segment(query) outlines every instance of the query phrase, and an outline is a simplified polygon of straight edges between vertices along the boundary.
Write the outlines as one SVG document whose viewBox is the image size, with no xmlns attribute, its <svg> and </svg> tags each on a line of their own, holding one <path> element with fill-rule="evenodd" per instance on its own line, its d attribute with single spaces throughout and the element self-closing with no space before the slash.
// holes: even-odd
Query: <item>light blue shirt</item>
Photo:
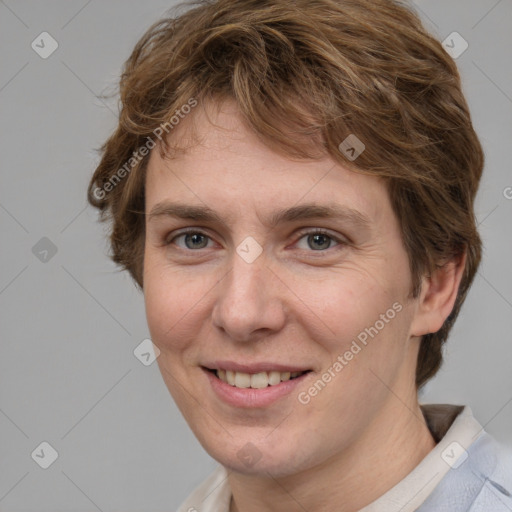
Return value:
<svg viewBox="0 0 512 512">
<path fill-rule="evenodd" d="M 506 447 L 499 445 L 487 432 L 483 432 L 468 448 L 466 460 L 457 469 L 451 468 L 418 510 L 418 512 L 512 512 L 512 456 Z"/>
</svg>

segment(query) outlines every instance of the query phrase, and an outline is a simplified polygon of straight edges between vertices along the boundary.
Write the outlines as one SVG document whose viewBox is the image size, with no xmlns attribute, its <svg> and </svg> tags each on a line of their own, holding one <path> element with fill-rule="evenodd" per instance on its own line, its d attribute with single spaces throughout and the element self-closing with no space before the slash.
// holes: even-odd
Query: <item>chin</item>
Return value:
<svg viewBox="0 0 512 512">
<path fill-rule="evenodd" d="M 269 439 L 261 441 L 247 436 L 246 440 L 242 440 L 241 436 L 231 438 L 227 435 L 222 443 L 205 441 L 201 443 L 209 455 L 229 470 L 242 474 L 267 477 L 270 475 L 275 478 L 286 477 L 311 468 L 322 461 L 315 460 L 318 454 L 314 447 L 310 447 L 311 455 L 306 454 L 302 448 L 299 452 L 296 437 L 289 435 L 290 444 L 279 443 L 279 447 Z M 312 456 L 316 452 L 316 457 Z"/>
</svg>

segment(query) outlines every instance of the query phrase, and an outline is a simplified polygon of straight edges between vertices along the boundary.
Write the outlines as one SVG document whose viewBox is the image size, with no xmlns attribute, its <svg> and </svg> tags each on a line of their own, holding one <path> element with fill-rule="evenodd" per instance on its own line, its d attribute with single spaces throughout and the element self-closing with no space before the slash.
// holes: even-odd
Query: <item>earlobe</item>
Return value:
<svg viewBox="0 0 512 512">
<path fill-rule="evenodd" d="M 460 256 L 452 259 L 448 261 L 438 268 L 429 276 L 424 276 L 421 291 L 418 301 L 416 313 L 411 326 L 411 336 L 419 336 L 436 332 L 440 329 L 453 309 L 464 270 L 466 261 L 466 252 Z"/>
</svg>

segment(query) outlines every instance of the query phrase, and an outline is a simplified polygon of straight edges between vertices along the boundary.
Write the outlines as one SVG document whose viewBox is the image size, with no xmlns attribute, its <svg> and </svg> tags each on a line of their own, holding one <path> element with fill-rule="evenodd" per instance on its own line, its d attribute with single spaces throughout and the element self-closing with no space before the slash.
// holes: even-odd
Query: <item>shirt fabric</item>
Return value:
<svg viewBox="0 0 512 512">
<path fill-rule="evenodd" d="M 415 468 L 400 482 L 372 503 L 359 511 L 363 512 L 512 512 L 512 451 L 496 442 L 473 416 L 470 407 L 438 404 L 420 405 L 430 432 L 437 444 Z M 177 512 L 229 512 L 231 497 L 226 468 L 219 466 L 183 503 Z"/>
</svg>

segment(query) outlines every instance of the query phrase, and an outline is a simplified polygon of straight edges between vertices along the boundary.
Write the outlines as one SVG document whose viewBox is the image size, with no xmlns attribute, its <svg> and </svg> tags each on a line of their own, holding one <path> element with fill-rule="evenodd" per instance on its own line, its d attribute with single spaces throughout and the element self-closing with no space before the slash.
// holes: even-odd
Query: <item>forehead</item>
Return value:
<svg viewBox="0 0 512 512">
<path fill-rule="evenodd" d="M 284 208 L 302 204 L 341 205 L 375 220 L 389 213 L 390 205 L 386 187 L 382 179 L 348 170 L 328 156 L 315 160 L 294 160 L 269 148 L 242 120 L 234 103 L 227 102 L 204 109 L 198 107 L 193 113 L 182 120 L 169 136 L 170 152 L 166 157 L 156 148 L 152 151 L 147 171 L 146 186 L 146 211 L 150 212 L 159 203 L 177 199 L 198 205 L 208 205 L 235 217 L 248 207 L 254 207 L 263 215 L 279 207 Z"/>
</svg>

